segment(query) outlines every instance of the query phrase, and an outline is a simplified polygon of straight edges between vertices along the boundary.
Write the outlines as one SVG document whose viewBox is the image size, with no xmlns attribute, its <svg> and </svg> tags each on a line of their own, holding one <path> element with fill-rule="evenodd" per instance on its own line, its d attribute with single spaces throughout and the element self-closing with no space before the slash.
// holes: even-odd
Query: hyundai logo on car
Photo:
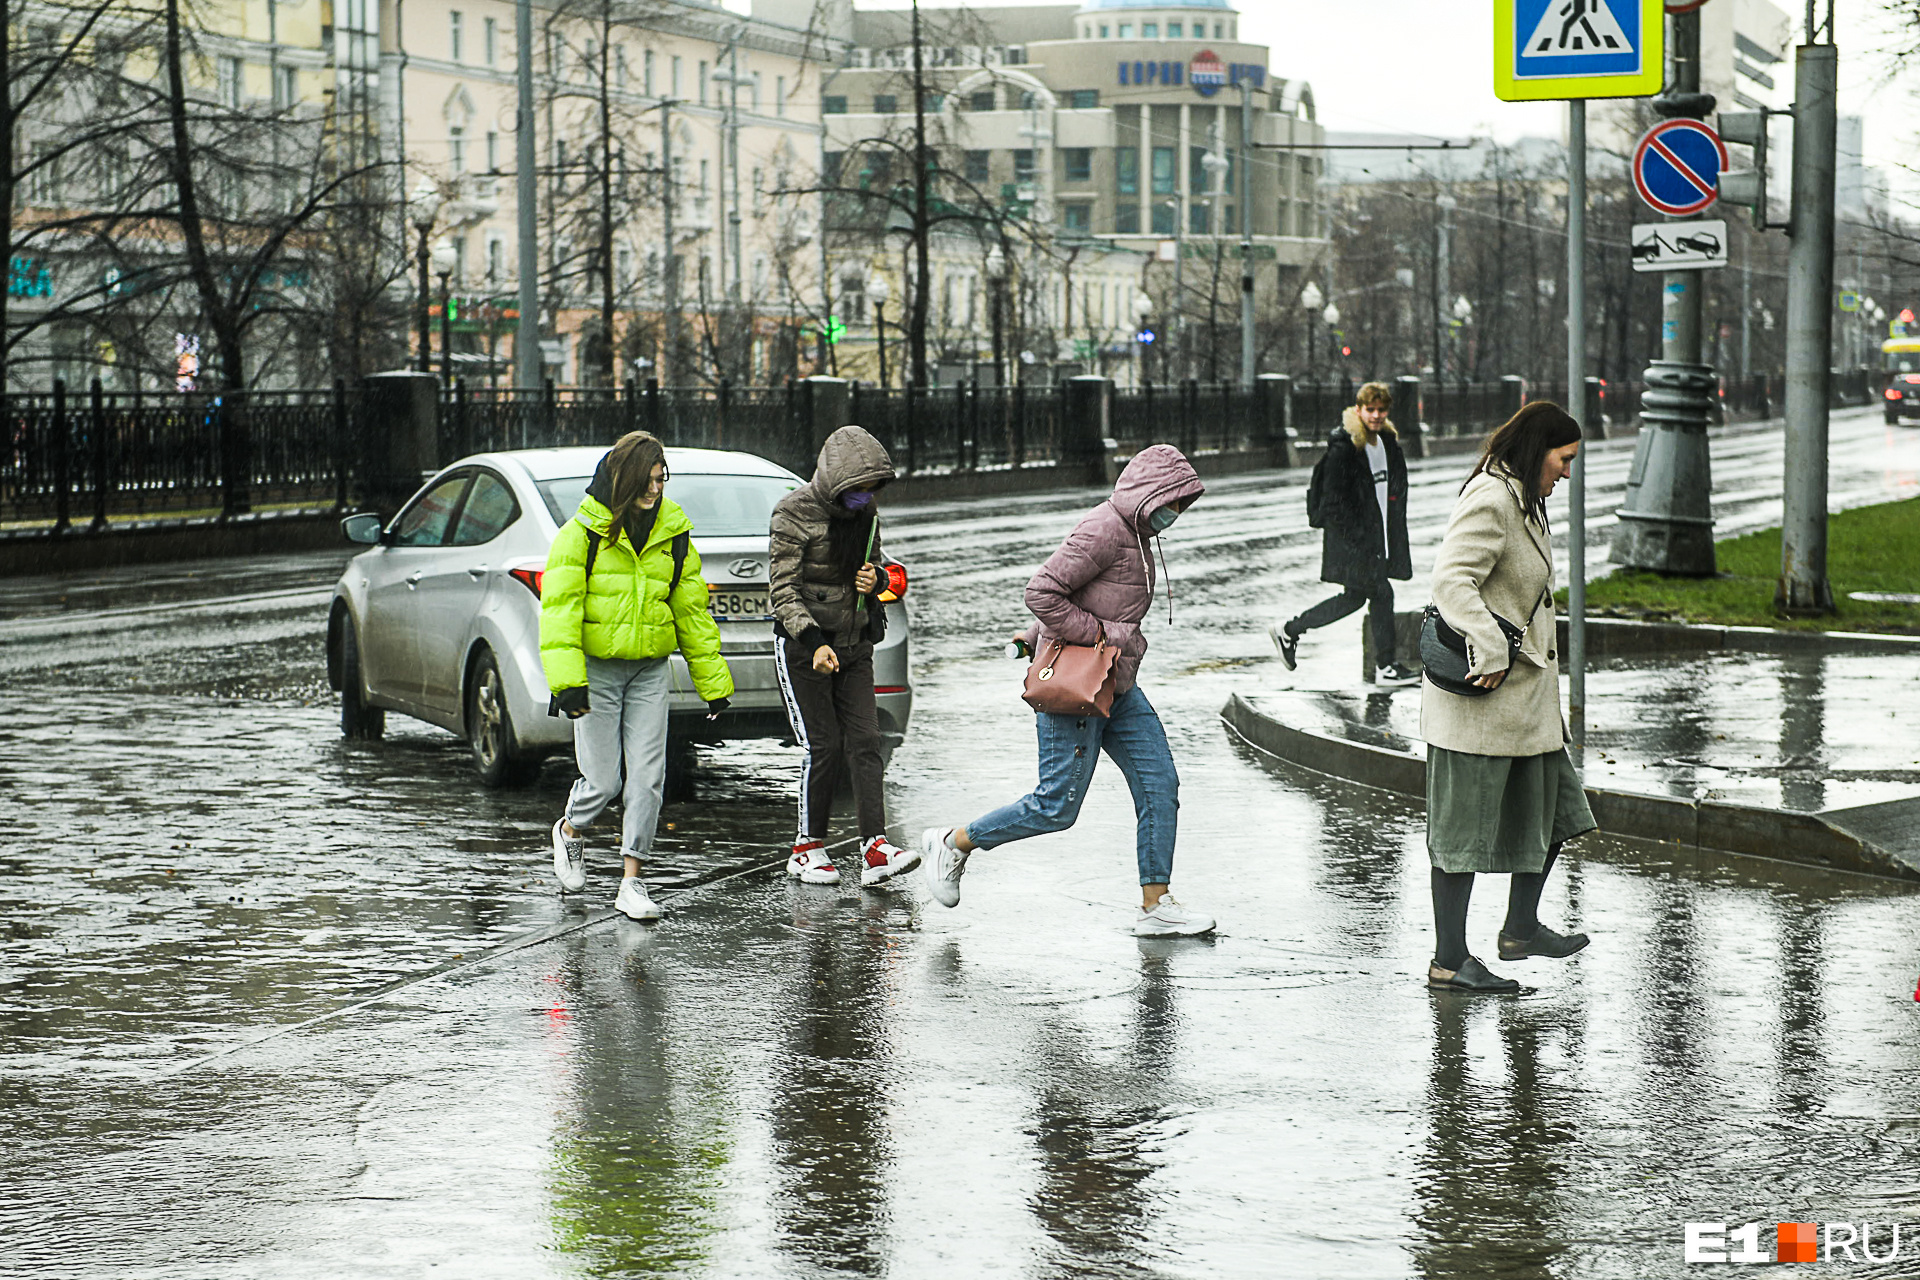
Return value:
<svg viewBox="0 0 1920 1280">
<path fill-rule="evenodd" d="M 750 558 L 739 558 L 730 562 L 727 567 L 727 571 L 731 576 L 741 579 L 753 578 L 763 575 L 765 571 L 764 562 Z"/>
</svg>

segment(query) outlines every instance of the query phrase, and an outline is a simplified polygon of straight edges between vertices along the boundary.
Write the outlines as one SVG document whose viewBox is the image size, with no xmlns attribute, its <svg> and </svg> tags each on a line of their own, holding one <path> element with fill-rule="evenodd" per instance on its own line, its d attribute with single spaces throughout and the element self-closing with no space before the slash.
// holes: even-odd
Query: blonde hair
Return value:
<svg viewBox="0 0 1920 1280">
<path fill-rule="evenodd" d="M 1392 393 L 1388 384 L 1378 381 L 1371 381 L 1362 385 L 1356 394 L 1355 404 L 1362 407 L 1376 404 L 1390 409 L 1392 402 Z"/>
</svg>

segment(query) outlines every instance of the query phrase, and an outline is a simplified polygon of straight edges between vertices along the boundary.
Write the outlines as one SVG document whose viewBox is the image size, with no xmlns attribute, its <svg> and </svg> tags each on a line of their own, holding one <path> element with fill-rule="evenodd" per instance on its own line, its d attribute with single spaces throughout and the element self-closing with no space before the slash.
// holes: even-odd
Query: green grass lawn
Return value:
<svg viewBox="0 0 1920 1280">
<path fill-rule="evenodd" d="M 1780 568 L 1781 532 L 1776 528 L 1722 541 L 1715 546 L 1719 576 L 1709 579 L 1671 578 L 1643 571 L 1619 571 L 1588 584 L 1588 615 L 1811 630 L 1840 630 L 1920 634 L 1920 605 L 1852 600 L 1847 594 L 1854 591 L 1920 594 L 1920 498 L 1842 511 L 1829 519 L 1828 571 L 1838 612 L 1834 618 L 1786 619 L 1774 613 L 1773 600 Z M 1564 606 L 1565 589 L 1557 595 Z"/>
</svg>

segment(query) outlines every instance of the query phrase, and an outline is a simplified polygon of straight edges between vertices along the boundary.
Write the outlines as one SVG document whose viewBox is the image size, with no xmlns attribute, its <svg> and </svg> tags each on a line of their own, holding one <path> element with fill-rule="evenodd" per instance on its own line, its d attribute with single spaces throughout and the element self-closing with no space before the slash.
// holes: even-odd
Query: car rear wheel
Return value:
<svg viewBox="0 0 1920 1280">
<path fill-rule="evenodd" d="M 539 770 L 539 759 L 522 754 L 513 726 L 505 689 L 496 660 L 490 651 L 483 651 L 476 660 L 468 686 L 466 716 L 467 734 L 475 765 L 483 785 L 493 788 L 522 785 L 532 780 Z"/>
<path fill-rule="evenodd" d="M 355 628 L 350 617 L 342 620 L 340 632 L 341 728 L 343 736 L 349 740 L 378 741 L 384 736 L 385 710 L 366 704 Z"/>
</svg>

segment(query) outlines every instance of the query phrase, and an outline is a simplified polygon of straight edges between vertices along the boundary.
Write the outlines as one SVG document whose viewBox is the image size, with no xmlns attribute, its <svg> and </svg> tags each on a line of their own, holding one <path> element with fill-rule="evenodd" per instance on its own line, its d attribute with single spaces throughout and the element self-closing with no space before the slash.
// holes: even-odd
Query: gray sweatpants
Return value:
<svg viewBox="0 0 1920 1280">
<path fill-rule="evenodd" d="M 581 773 L 569 795 L 564 817 L 578 831 L 594 823 L 617 797 L 622 801 L 622 852 L 638 858 L 650 849 L 663 803 L 671 684 L 669 659 L 602 659 L 586 656 L 590 712 L 573 722 L 576 761 Z M 622 784 L 622 758 L 625 762 L 624 790 Z"/>
</svg>

